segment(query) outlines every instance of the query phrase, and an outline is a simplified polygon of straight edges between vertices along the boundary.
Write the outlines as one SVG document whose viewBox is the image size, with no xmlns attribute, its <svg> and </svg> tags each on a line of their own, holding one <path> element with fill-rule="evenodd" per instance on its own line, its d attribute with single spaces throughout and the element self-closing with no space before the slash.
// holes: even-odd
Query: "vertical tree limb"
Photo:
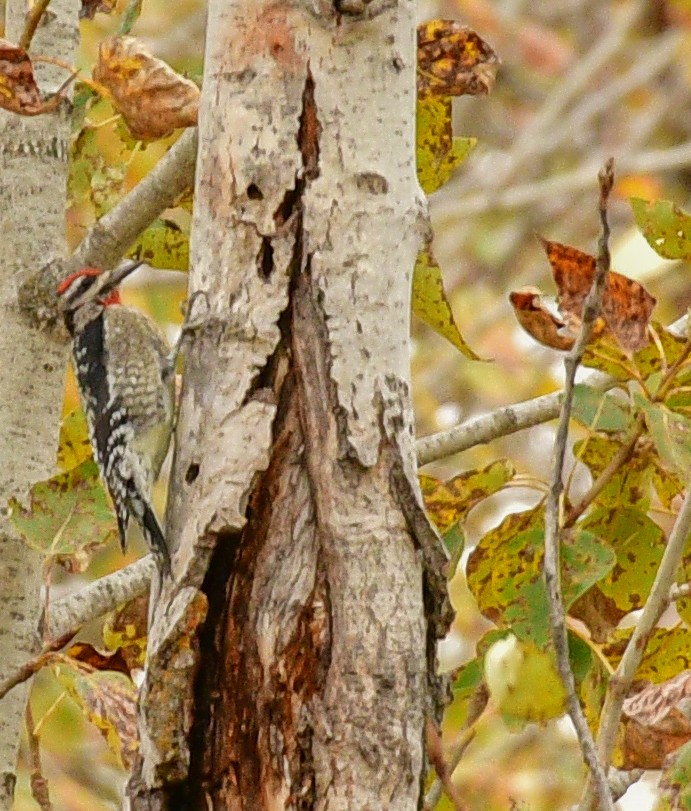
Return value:
<svg viewBox="0 0 691 811">
<path fill-rule="evenodd" d="M 562 514 L 563 469 L 576 374 L 588 342 L 593 325 L 599 313 L 610 265 L 609 242 L 609 227 L 607 217 L 607 203 L 613 183 L 613 161 L 611 158 L 599 175 L 600 191 L 599 208 L 602 232 L 599 242 L 595 278 L 583 306 L 582 326 L 573 348 L 565 358 L 565 383 L 561 411 L 555 441 L 550 482 L 545 511 L 545 541 L 544 574 L 547 587 L 551 629 L 559 673 L 567 692 L 567 704 L 569 715 L 575 727 L 582 753 L 596 787 L 601 811 L 613 811 L 613 803 L 607 779 L 606 768 L 599 759 L 595 744 L 577 694 L 574 676 L 570 665 L 567 633 L 560 577 L 560 533 Z"/>
</svg>

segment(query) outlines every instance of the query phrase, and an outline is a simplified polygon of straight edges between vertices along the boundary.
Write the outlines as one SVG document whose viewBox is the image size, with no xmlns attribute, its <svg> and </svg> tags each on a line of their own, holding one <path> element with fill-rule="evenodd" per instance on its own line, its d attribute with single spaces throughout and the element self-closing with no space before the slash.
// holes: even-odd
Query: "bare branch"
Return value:
<svg viewBox="0 0 691 811">
<path fill-rule="evenodd" d="M 19 47 L 28 50 L 36 30 L 51 0 L 37 0 L 29 9 L 27 13 L 25 27 L 18 43 Z"/>
<path fill-rule="evenodd" d="M 443 758 L 430 758 L 438 775 L 425 796 L 423 807 L 424 811 L 431 811 L 435 808 L 441 797 L 443 790 L 452 801 L 457 807 L 463 808 L 456 799 L 457 790 L 453 784 L 453 774 L 455 770 L 476 734 L 474 727 L 467 727 L 461 735 L 448 759 L 448 764 Z"/>
<path fill-rule="evenodd" d="M 26 681 L 46 664 L 57 650 L 59 650 L 67 644 L 75 633 L 71 632 L 45 645 L 39 653 L 25 662 L 12 673 L 7 676 L 0 684 L 0 700 L 12 689 L 16 686 Z"/>
<path fill-rule="evenodd" d="M 504 406 L 487 414 L 472 418 L 452 428 L 417 440 L 416 449 L 419 465 L 424 465 L 451 455 L 534 426 L 558 418 L 563 400 L 563 391 L 559 391 L 545 395 L 513 405 Z M 599 372 L 595 372 L 583 381 L 587 384 L 603 392 L 619 383 L 615 380 Z"/>
<path fill-rule="evenodd" d="M 576 374 L 588 342 L 593 325 L 599 314 L 610 264 L 609 241 L 609 226 L 607 218 L 607 204 L 613 184 L 613 162 L 611 158 L 599 174 L 600 192 L 599 209 L 602 231 L 598 247 L 597 265 L 592 287 L 584 303 L 581 328 L 573 348 L 564 360 L 566 377 L 560 416 L 555 443 L 551 477 L 545 512 L 545 542 L 544 571 L 550 611 L 550 624 L 559 673 L 567 692 L 568 711 L 575 728 L 583 756 L 590 770 L 590 775 L 596 787 L 601 811 L 613 811 L 614 807 L 605 769 L 600 761 L 595 744 L 577 694 L 574 676 L 570 665 L 568 644 L 560 576 L 560 521 L 563 485 L 562 477 Z"/>
<path fill-rule="evenodd" d="M 419 466 L 425 465 L 451 455 L 557 418 L 563 402 L 563 391 L 558 391 L 551 394 L 542 396 L 513 405 L 504 406 L 487 414 L 472 418 L 450 429 L 418 439 L 416 443 L 416 450 Z M 584 384 L 603 392 L 620 384 L 620 382 L 600 372 L 593 372 L 582 380 Z M 667 330 L 680 337 L 685 337 L 688 321 L 686 314 L 670 325 Z"/>
<path fill-rule="evenodd" d="M 184 132 L 174 145 L 145 178 L 141 181 L 112 209 L 94 224 L 71 257 L 71 261 L 76 267 L 97 266 L 108 268 L 117 263 L 143 230 L 165 209 L 175 204 L 177 200 L 193 183 L 197 146 L 197 130 L 193 128 Z"/>
<path fill-rule="evenodd" d="M 464 216 L 475 215 L 489 211 L 511 210 L 546 200 L 552 200 L 560 196 L 587 189 L 597 168 L 601 163 L 601 157 L 596 157 L 577 168 L 551 177 L 545 180 L 515 185 L 500 191 L 484 191 L 453 198 L 453 206 L 464 212 Z M 651 150 L 636 153 L 622 154 L 618 161 L 618 165 L 621 170 L 627 172 L 643 173 L 674 169 L 687 166 L 691 163 L 691 140 L 667 149 Z"/>
<path fill-rule="evenodd" d="M 143 558 L 86 586 L 80 591 L 64 597 L 51 604 L 46 633 L 49 639 L 62 637 L 66 634 L 74 634 L 83 624 L 112 610 L 147 591 L 156 571 L 156 565 L 151 554 Z"/>
<path fill-rule="evenodd" d="M 40 742 L 35 730 L 30 700 L 26 705 L 25 716 L 25 723 L 27 735 L 30 767 L 30 783 L 32 796 L 42 811 L 52 811 L 53 807 L 50 800 L 47 780 L 43 774 L 40 753 Z"/>
</svg>

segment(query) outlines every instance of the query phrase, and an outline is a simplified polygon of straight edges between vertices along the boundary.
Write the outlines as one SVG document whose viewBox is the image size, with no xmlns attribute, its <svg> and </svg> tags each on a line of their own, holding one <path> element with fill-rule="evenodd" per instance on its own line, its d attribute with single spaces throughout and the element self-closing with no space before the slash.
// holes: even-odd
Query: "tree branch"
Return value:
<svg viewBox="0 0 691 811">
<path fill-rule="evenodd" d="M 503 190 L 469 193 L 465 196 L 454 198 L 454 205 L 464 212 L 464 216 L 476 215 L 490 211 L 512 210 L 546 200 L 552 200 L 560 196 L 587 189 L 597 168 L 601 163 L 601 158 L 596 157 L 575 169 L 555 175 L 544 180 L 514 185 Z M 622 155 L 618 162 L 619 168 L 623 171 L 631 173 L 644 173 L 674 169 L 688 165 L 691 161 L 691 141 L 687 141 L 674 147 Z"/>
<path fill-rule="evenodd" d="M 106 214 L 93 225 L 69 259 L 54 261 L 28 276 L 21 285 L 18 296 L 21 309 L 41 325 L 54 323 L 57 318 L 55 289 L 61 278 L 83 267 L 96 267 L 109 268 L 115 266 L 137 238 L 161 212 L 175 204 L 177 200 L 193 183 L 198 138 L 196 128 L 185 131 L 169 151 L 145 177 Z"/>
<path fill-rule="evenodd" d="M 683 554 L 686 540 L 691 532 L 691 492 L 687 492 L 668 541 L 648 599 L 618 667 L 610 680 L 601 715 L 598 739 L 598 751 L 600 759 L 603 763 L 609 762 L 614 747 L 623 704 L 644 654 L 649 639 L 657 623 L 668 604 L 674 588 L 674 579 Z M 589 779 L 579 806 L 580 811 L 587 811 L 592 807 L 593 791 L 591 780 Z"/>
<path fill-rule="evenodd" d="M 557 418 L 562 405 L 564 392 L 558 391 L 551 394 L 545 395 L 513 405 L 504 406 L 488 414 L 475 417 L 449 429 L 418 439 L 415 446 L 419 465 L 422 466 L 468 449 Z M 620 384 L 620 382 L 596 370 L 584 378 L 582 382 L 590 387 L 603 392 Z M 689 318 L 685 314 L 666 328 L 673 334 L 680 337 L 685 337 Z"/>
<path fill-rule="evenodd" d="M 18 43 L 19 47 L 28 50 L 36 30 L 51 0 L 38 0 L 28 9 L 26 20 L 26 24 Z"/>
<path fill-rule="evenodd" d="M 93 225 L 70 259 L 80 267 L 93 265 L 109 267 L 118 262 L 122 256 L 137 238 L 163 210 L 173 205 L 177 200 L 193 184 L 198 138 L 196 127 L 185 131 L 178 140 L 145 178 L 140 181 L 118 204 Z"/>
<path fill-rule="evenodd" d="M 67 634 L 73 634 L 85 623 L 108 612 L 146 592 L 157 569 L 153 557 L 149 554 L 126 567 L 103 577 L 89 584 L 79 591 L 64 597 L 51 604 L 47 621 L 46 635 L 49 639 L 60 638 Z"/>
<path fill-rule="evenodd" d="M 422 466 L 451 455 L 534 426 L 558 417 L 563 401 L 563 391 L 559 391 L 545 395 L 513 405 L 504 406 L 487 414 L 472 418 L 450 429 L 418 439 L 416 445 L 418 464 Z M 620 382 L 599 372 L 595 372 L 582 382 L 604 392 Z"/>
<path fill-rule="evenodd" d="M 614 807 L 605 769 L 602 764 L 577 694 L 574 676 L 571 669 L 560 576 L 560 519 L 563 485 L 562 477 L 576 374 L 589 340 L 593 325 L 599 313 L 610 265 L 609 240 L 609 226 L 607 218 L 607 203 L 613 184 L 613 162 L 611 158 L 599 174 L 600 192 L 599 208 L 602 232 L 599 242 L 596 271 L 592 286 L 584 303 L 581 327 L 574 346 L 564 360 L 566 377 L 560 416 L 555 443 L 551 477 L 545 512 L 545 540 L 544 573 L 548 594 L 551 629 L 559 673 L 567 692 L 568 711 L 575 728 L 583 756 L 590 770 L 591 779 L 596 785 L 601 811 L 613 811 Z"/>
</svg>

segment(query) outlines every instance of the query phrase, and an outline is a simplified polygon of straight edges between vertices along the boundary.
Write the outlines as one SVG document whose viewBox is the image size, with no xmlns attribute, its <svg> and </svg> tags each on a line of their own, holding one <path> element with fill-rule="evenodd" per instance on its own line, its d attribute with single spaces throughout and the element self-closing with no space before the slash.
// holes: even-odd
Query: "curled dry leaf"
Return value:
<svg viewBox="0 0 691 811">
<path fill-rule="evenodd" d="M 531 287 L 527 287 L 520 290 L 511 292 L 509 298 L 514 310 L 517 319 L 522 328 L 537 341 L 551 348 L 568 352 L 573 346 L 575 338 L 564 321 L 558 317 L 546 307 L 543 296 L 539 290 Z"/>
<path fill-rule="evenodd" d="M 418 52 L 417 84 L 419 96 L 435 95 L 439 96 L 486 95 L 492 90 L 500 61 L 493 49 L 473 30 L 453 20 L 432 20 L 417 26 Z"/>
<path fill-rule="evenodd" d="M 114 9 L 116 4 L 116 0 L 82 0 L 79 16 L 80 19 L 93 19 L 97 12 L 101 12 L 107 14 L 111 14 Z"/>
<path fill-rule="evenodd" d="M 575 248 L 539 237 L 546 251 L 557 287 L 559 316 L 549 311 L 539 290 L 530 288 L 512 292 L 510 297 L 518 322 L 533 338 L 551 348 L 569 351 L 581 324 L 583 306 L 595 276 L 596 262 L 594 257 Z M 601 317 L 596 319 L 591 332 L 591 340 L 610 333 L 624 350 L 635 351 L 649 344 L 648 326 L 656 301 L 640 283 L 610 270 L 602 300 Z"/>
<path fill-rule="evenodd" d="M 123 116 L 133 136 L 142 140 L 151 140 L 167 136 L 176 128 L 196 126 L 197 122 L 200 90 L 193 82 L 178 74 L 165 62 L 152 56 L 142 43 L 132 36 L 115 36 L 105 40 L 100 44 L 98 61 L 93 72 L 94 79 L 108 89 L 116 107 Z"/>
<path fill-rule="evenodd" d="M 648 326 L 656 301 L 640 283 L 610 270 L 602 300 L 601 313 L 607 328 L 615 337 L 623 349 L 634 351 L 648 344 Z M 596 267 L 596 258 L 570 246 L 540 238 L 551 265 L 558 292 L 558 300 L 560 312 L 570 324 L 579 327 L 584 303 L 594 279 Z"/>
<path fill-rule="evenodd" d="M 27 116 L 33 116 L 51 112 L 57 109 L 64 97 L 64 90 L 73 77 L 55 94 L 47 99 L 42 98 L 34 77 L 32 63 L 26 51 L 6 40 L 0 38 L 0 107 L 14 113 Z"/>
<path fill-rule="evenodd" d="M 691 739 L 691 671 L 687 670 L 660 684 L 652 684 L 625 700 L 623 710 L 623 719 L 625 727 L 623 746 L 623 768 L 628 768 L 661 769 L 665 758 Z"/>
</svg>

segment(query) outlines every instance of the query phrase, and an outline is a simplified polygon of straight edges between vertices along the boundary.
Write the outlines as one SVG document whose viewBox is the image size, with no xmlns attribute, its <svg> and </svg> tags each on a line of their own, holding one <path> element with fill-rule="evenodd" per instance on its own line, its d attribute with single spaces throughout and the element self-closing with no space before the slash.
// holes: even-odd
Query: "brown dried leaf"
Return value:
<svg viewBox="0 0 691 811">
<path fill-rule="evenodd" d="M 33 116 L 51 112 L 57 109 L 64 97 L 63 92 L 65 86 L 57 93 L 45 100 L 42 98 L 34 77 L 32 63 L 26 51 L 6 40 L 0 38 L 0 107 L 14 113 L 27 116 Z"/>
<path fill-rule="evenodd" d="M 575 338 L 564 321 L 557 317 L 545 306 L 541 292 L 534 288 L 523 288 L 520 290 L 511 292 L 509 298 L 514 310 L 517 319 L 522 328 L 537 341 L 551 348 L 568 352 L 573 346 Z"/>
<path fill-rule="evenodd" d="M 105 40 L 100 44 L 98 61 L 93 71 L 93 78 L 111 92 L 114 104 L 125 120 L 133 136 L 142 140 L 150 140 L 168 136 L 175 128 L 196 126 L 197 121 L 200 91 L 193 82 L 178 74 L 166 63 L 152 56 L 142 43 L 135 38 L 127 36 L 115 36 Z"/>
<path fill-rule="evenodd" d="M 93 19 L 96 13 L 101 12 L 105 14 L 111 14 L 116 6 L 116 0 L 82 0 L 79 16 L 80 19 Z"/>
<path fill-rule="evenodd" d="M 118 672 L 129 675 L 131 669 L 119 650 L 112 653 L 102 653 L 89 643 L 81 642 L 77 642 L 70 646 L 65 652 L 66 655 L 77 661 L 87 665 L 95 670 L 105 670 Z"/>
<path fill-rule="evenodd" d="M 665 758 L 691 739 L 691 671 L 685 671 L 661 684 L 652 684 L 625 700 L 623 708 L 623 719 L 625 726 L 623 746 L 623 768 L 661 769 Z"/>
<path fill-rule="evenodd" d="M 132 767 L 139 746 L 136 713 L 137 689 L 130 679 L 119 673 L 95 670 L 86 665 L 67 657 L 61 657 L 52 664 L 53 674 L 81 709 L 90 722 L 97 727 L 125 769 Z"/>
<path fill-rule="evenodd" d="M 432 95 L 454 96 L 467 95 L 486 95 L 491 91 L 500 61 L 493 49 L 471 29 L 453 20 L 432 20 L 417 26 L 418 46 L 417 87 L 419 96 Z"/>
<path fill-rule="evenodd" d="M 610 271 L 602 301 L 602 313 L 606 326 L 624 349 L 634 351 L 648 344 L 648 326 L 656 301 L 641 284 L 623 275 Z M 597 262 L 594 257 L 570 246 L 540 238 L 550 262 L 558 289 L 559 310 L 572 328 L 580 326 L 584 301 L 592 285 Z"/>
</svg>

